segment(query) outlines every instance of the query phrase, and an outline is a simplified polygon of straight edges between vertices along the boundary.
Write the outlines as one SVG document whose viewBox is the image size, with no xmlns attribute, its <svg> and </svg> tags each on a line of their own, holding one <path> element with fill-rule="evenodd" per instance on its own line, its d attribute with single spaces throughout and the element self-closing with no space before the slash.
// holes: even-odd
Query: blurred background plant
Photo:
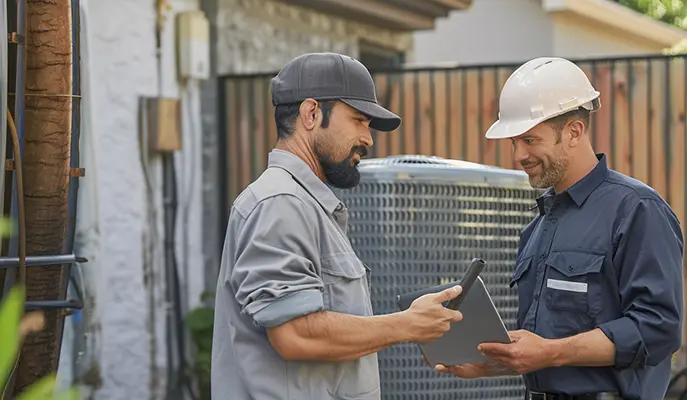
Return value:
<svg viewBox="0 0 687 400">
<path fill-rule="evenodd" d="M 685 0 L 614 0 L 617 2 L 649 17 L 669 24 L 682 29 L 687 29 L 687 5 Z"/>
<path fill-rule="evenodd" d="M 211 306 L 215 293 L 207 291 L 201 294 L 201 303 L 202 305 L 190 311 L 185 317 L 185 322 L 189 330 L 195 350 L 195 357 L 193 369 L 197 384 L 200 396 L 200 400 L 210 400 L 210 380 L 211 354 L 214 319 L 214 310 Z"/>
<path fill-rule="evenodd" d="M 7 394 L 11 392 L 8 384 L 9 378 L 18 363 L 20 349 L 25 337 L 30 334 L 41 330 L 44 326 L 44 318 L 42 313 L 37 311 L 24 314 L 25 293 L 23 288 L 18 285 L 11 289 L 0 307 L 0 349 L 0 388 L 2 388 L 2 395 L 0 399 L 5 399 Z M 81 397 L 78 389 L 74 387 L 55 394 L 56 374 L 51 374 L 32 385 L 17 397 L 17 400 L 42 400 L 46 399 L 57 400 L 77 400 Z"/>
<path fill-rule="evenodd" d="M 25 292 L 23 285 L 16 284 L 8 293 L 0 305 L 0 355 L 0 400 L 4 400 L 11 392 L 9 385 L 10 378 L 18 363 L 21 346 L 27 336 L 44 328 L 45 320 L 42 312 L 34 311 L 24 314 Z M 56 374 L 50 374 L 29 387 L 15 399 L 20 400 L 80 400 L 80 393 L 77 388 L 73 387 L 55 394 L 56 380 Z M 2 218 L 0 222 L 0 237 L 8 237 L 12 235 L 13 226 L 10 219 Z"/>
</svg>

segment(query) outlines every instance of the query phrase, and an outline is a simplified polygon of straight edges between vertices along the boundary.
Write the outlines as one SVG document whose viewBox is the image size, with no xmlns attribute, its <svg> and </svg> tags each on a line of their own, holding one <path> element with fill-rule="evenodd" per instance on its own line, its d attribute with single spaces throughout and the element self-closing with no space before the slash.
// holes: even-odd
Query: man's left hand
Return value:
<svg viewBox="0 0 687 400">
<path fill-rule="evenodd" d="M 512 341 L 510 344 L 492 343 L 482 343 L 477 347 L 481 352 L 495 361 L 510 368 L 519 374 L 524 374 L 554 366 L 554 355 L 552 351 L 551 341 L 526 330 L 517 330 L 509 333 Z"/>
</svg>

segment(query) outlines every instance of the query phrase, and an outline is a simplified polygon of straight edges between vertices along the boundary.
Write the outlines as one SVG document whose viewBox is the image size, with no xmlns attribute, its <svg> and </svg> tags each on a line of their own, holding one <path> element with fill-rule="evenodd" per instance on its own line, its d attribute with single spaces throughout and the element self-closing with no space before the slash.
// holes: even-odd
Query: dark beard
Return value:
<svg viewBox="0 0 687 400">
<path fill-rule="evenodd" d="M 355 187 L 359 183 L 360 177 L 360 173 L 357 168 L 357 165 L 354 165 L 352 159 L 355 152 L 359 153 L 363 158 L 367 153 L 367 149 L 364 147 L 357 146 L 352 149 L 349 155 L 343 160 L 338 162 L 331 160 L 331 158 L 321 152 L 316 145 L 315 150 L 315 154 L 319 161 L 324 173 L 326 179 L 329 184 L 340 189 L 347 189 Z"/>
</svg>

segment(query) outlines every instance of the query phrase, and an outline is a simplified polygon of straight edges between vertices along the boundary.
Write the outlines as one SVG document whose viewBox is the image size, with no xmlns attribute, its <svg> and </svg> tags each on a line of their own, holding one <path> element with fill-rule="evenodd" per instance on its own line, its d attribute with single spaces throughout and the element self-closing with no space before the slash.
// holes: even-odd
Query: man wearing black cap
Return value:
<svg viewBox="0 0 687 400">
<path fill-rule="evenodd" d="M 357 257 L 347 237 L 347 209 L 329 187 L 350 188 L 359 182 L 358 163 L 372 144 L 370 129 L 393 131 L 402 123 L 400 118 L 377 103 L 374 83 L 367 69 L 354 58 L 332 53 L 305 54 L 289 62 L 272 81 L 272 93 L 278 136 L 276 148 L 270 153 L 267 170 L 236 198 L 231 209 L 216 296 L 211 382 L 213 399 L 377 399 L 381 397 L 376 352 L 395 343 L 432 341 L 443 335 L 453 322 L 463 318 L 459 312 L 445 308 L 442 303 L 458 295 L 462 289 L 456 287 L 418 299 L 408 311 L 373 317 L 367 268 Z"/>
</svg>

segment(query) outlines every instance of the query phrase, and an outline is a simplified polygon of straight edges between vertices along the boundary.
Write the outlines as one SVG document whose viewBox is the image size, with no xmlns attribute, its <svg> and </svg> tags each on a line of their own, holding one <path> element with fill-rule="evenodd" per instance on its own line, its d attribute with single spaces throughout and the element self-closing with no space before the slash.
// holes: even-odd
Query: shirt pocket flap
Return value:
<svg viewBox="0 0 687 400">
<path fill-rule="evenodd" d="M 325 284 L 341 280 L 348 280 L 359 279 L 366 275 L 366 271 L 365 267 L 355 253 L 339 253 L 321 258 L 321 268 L 324 281 Z"/>
<path fill-rule="evenodd" d="M 510 286 L 512 288 L 516 282 L 520 279 L 525 272 L 529 269 L 533 256 L 528 256 L 517 262 L 516 266 L 515 271 L 511 279 Z"/>
<path fill-rule="evenodd" d="M 559 272 L 567 277 L 572 277 L 584 275 L 591 273 L 597 273 L 601 271 L 605 259 L 605 255 L 581 251 L 552 251 L 546 261 L 546 264 L 552 267 Z"/>
</svg>

